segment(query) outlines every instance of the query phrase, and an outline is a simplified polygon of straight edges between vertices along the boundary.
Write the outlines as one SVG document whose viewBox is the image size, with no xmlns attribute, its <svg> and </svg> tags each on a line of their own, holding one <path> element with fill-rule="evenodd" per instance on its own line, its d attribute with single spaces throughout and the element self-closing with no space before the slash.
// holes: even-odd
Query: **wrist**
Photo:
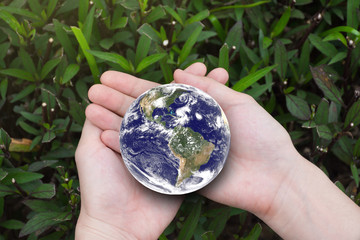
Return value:
<svg viewBox="0 0 360 240">
<path fill-rule="evenodd" d="M 262 216 L 258 216 L 261 218 L 284 239 L 360 239 L 360 229 L 358 229 L 357 224 L 360 220 L 360 211 L 358 206 L 354 203 L 334 185 L 326 175 L 317 167 L 299 155 L 295 159 L 293 170 L 288 175 L 282 184 L 273 202 L 272 207 L 268 213 Z"/>
<path fill-rule="evenodd" d="M 76 225 L 75 238 L 77 240 L 115 240 L 120 239 L 133 240 L 137 239 L 136 237 L 119 228 L 115 226 L 95 218 L 93 218 L 81 212 Z"/>
</svg>

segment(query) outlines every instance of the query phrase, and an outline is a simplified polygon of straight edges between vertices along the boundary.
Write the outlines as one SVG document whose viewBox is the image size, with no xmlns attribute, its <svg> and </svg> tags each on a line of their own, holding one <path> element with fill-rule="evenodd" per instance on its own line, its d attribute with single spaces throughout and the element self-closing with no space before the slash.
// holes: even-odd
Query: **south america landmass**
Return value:
<svg viewBox="0 0 360 240">
<path fill-rule="evenodd" d="M 194 131 L 188 127 L 177 126 L 174 130 L 175 130 L 175 134 L 170 140 L 168 145 L 172 152 L 180 161 L 176 185 L 177 187 L 181 184 L 183 180 L 192 176 L 193 172 L 197 171 L 201 166 L 209 161 L 211 154 L 215 147 L 214 144 L 204 139 L 200 133 Z"/>
</svg>

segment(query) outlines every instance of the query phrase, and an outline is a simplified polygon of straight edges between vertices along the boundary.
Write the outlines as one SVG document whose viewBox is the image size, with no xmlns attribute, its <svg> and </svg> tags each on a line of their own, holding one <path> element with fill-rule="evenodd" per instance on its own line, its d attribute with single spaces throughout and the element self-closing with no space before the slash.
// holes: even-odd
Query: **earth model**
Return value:
<svg viewBox="0 0 360 240">
<path fill-rule="evenodd" d="M 202 91 L 191 86 L 179 84 L 167 84 L 150 89 L 135 100 L 126 113 L 123 119 L 120 131 L 120 148 L 123 159 L 131 174 L 142 184 L 148 188 L 161 193 L 174 195 L 190 193 L 203 187 L 213 180 L 219 173 L 223 167 L 227 157 L 230 145 L 230 131 L 227 119 L 223 111 L 214 99 Z"/>
</svg>

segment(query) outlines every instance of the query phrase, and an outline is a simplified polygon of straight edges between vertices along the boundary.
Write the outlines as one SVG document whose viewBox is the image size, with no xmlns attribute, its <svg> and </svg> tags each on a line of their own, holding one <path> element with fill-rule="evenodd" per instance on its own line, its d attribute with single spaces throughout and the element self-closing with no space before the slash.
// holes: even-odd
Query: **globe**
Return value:
<svg viewBox="0 0 360 240">
<path fill-rule="evenodd" d="M 141 184 L 150 189 L 163 194 L 178 195 L 197 191 L 212 181 L 221 171 L 225 163 L 230 148 L 230 129 L 226 116 L 217 102 L 206 93 L 194 87 L 181 84 L 168 84 L 152 88 L 138 97 L 131 105 L 124 116 L 120 130 L 120 150 L 125 164 L 129 171 Z"/>
</svg>

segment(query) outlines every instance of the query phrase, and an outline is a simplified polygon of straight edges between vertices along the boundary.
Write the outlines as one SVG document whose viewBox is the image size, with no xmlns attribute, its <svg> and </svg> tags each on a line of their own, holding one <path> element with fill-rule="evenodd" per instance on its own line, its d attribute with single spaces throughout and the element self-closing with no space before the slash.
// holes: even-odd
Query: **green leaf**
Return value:
<svg viewBox="0 0 360 240">
<path fill-rule="evenodd" d="M 78 17 L 78 18 L 81 23 L 84 23 L 86 17 L 88 12 L 89 2 L 89 0 L 79 0 Z"/>
<path fill-rule="evenodd" d="M 287 95 L 286 96 L 286 104 L 287 108 L 291 114 L 301 120 L 309 120 L 311 116 L 311 113 L 310 108 L 306 101 L 303 99 L 299 97 L 294 95 L 289 94 Z"/>
<path fill-rule="evenodd" d="M 18 29 L 22 27 L 21 26 L 20 24 L 14 16 L 8 12 L 3 9 L 0 9 L 0 18 L 4 21 L 16 32 L 18 32 Z"/>
<path fill-rule="evenodd" d="M 63 28 L 63 26 L 58 20 L 54 19 L 53 18 L 54 27 L 56 35 L 57 40 L 60 42 L 63 47 L 66 54 L 70 61 L 74 62 L 76 58 L 76 52 L 70 39 L 67 34 Z"/>
<path fill-rule="evenodd" d="M 229 48 L 227 44 L 226 43 L 220 48 L 219 57 L 219 66 L 217 66 L 223 68 L 228 71 L 229 69 Z"/>
<path fill-rule="evenodd" d="M 139 9 L 140 8 L 139 3 L 138 1 L 128 0 L 122 0 L 118 2 L 122 5 L 120 6 L 122 6 L 127 9 L 130 10 L 135 11 Z"/>
<path fill-rule="evenodd" d="M 269 66 L 259 70 L 246 76 L 238 81 L 232 88 L 233 90 L 241 92 L 243 91 L 262 78 L 273 69 L 277 66 L 275 65 L 271 66 Z"/>
<path fill-rule="evenodd" d="M 310 44 L 308 40 L 306 40 L 303 45 L 301 51 L 300 59 L 299 64 L 299 74 L 306 75 L 304 74 L 308 73 L 309 68 L 310 56 Z"/>
<path fill-rule="evenodd" d="M 322 41 L 322 39 L 316 35 L 312 34 L 310 34 L 309 37 L 310 42 L 322 53 L 326 56 L 330 57 L 334 57 L 337 53 L 337 51 L 335 47 L 330 43 L 328 42 Z"/>
<path fill-rule="evenodd" d="M 0 95 L 2 99 L 6 99 L 6 95 L 8 87 L 8 79 L 3 79 L 2 81 L 1 79 L 0 86 Z"/>
<path fill-rule="evenodd" d="M 327 140 L 331 140 L 333 137 L 333 135 L 330 129 L 325 125 L 320 125 L 316 126 L 316 129 L 319 137 Z"/>
<path fill-rule="evenodd" d="M 225 6 L 213 9 L 210 10 L 211 13 L 221 11 L 232 9 L 238 9 L 247 8 L 251 8 L 267 3 L 271 2 L 269 1 L 259 1 L 251 4 L 243 5 L 235 5 Z"/>
<path fill-rule="evenodd" d="M 41 124 L 42 121 L 42 117 L 39 115 L 38 115 L 31 113 L 23 111 L 21 111 L 20 114 L 26 119 L 34 123 Z"/>
<path fill-rule="evenodd" d="M 3 184 L 7 185 L 12 184 L 12 178 L 14 178 L 18 184 L 28 183 L 29 182 L 43 178 L 44 175 L 38 173 L 28 172 L 18 169 L 5 169 L 8 173 L 8 175 L 2 180 L 2 184 Z"/>
<path fill-rule="evenodd" d="M 254 86 L 250 89 L 246 90 L 246 94 L 250 95 L 251 96 L 255 99 L 259 98 L 259 97 L 267 91 L 272 86 L 272 82 L 271 82 L 262 85 Z M 271 102 L 270 100 L 269 103 Z M 275 105 L 275 102 L 274 103 Z"/>
<path fill-rule="evenodd" d="M 216 236 L 215 235 L 213 232 L 214 231 L 210 231 L 206 232 L 201 235 L 201 239 L 204 240 L 216 240 Z"/>
<path fill-rule="evenodd" d="M 317 126 L 315 122 L 316 121 L 311 120 L 309 121 L 307 121 L 302 124 L 302 128 L 308 128 L 306 129 L 315 128 Z"/>
<path fill-rule="evenodd" d="M 40 132 L 40 130 L 36 129 L 25 122 L 24 121 L 20 121 L 19 124 L 22 129 L 29 133 L 33 135 L 38 135 Z"/>
<path fill-rule="evenodd" d="M 289 21 L 291 14 L 291 7 L 289 6 L 282 15 L 281 17 L 274 27 L 274 28 L 271 33 L 271 38 L 273 38 L 281 34 L 285 28 Z"/>
<path fill-rule="evenodd" d="M 10 102 L 13 103 L 17 101 L 22 99 L 32 93 L 36 89 L 36 85 L 34 84 L 32 84 L 26 87 L 15 96 Z"/>
<path fill-rule="evenodd" d="M 209 10 L 206 9 L 189 18 L 185 21 L 185 25 L 187 25 L 191 24 L 195 22 L 201 21 L 208 17 L 210 13 Z"/>
<path fill-rule="evenodd" d="M 160 60 L 160 67 L 165 80 L 165 83 L 169 83 L 172 82 L 173 78 L 173 71 L 171 67 L 170 68 L 170 64 L 167 63 L 167 59 L 169 59 L 166 57 Z"/>
<path fill-rule="evenodd" d="M 340 181 L 336 181 L 335 184 L 341 191 L 345 193 L 346 190 L 342 183 Z"/>
<path fill-rule="evenodd" d="M 42 139 L 42 143 L 48 143 L 52 141 L 56 136 L 56 135 L 53 131 L 49 130 L 46 132 L 45 133 Z"/>
<path fill-rule="evenodd" d="M 157 62 L 163 58 L 168 54 L 165 53 L 157 53 L 159 54 L 154 54 L 146 57 L 142 60 L 141 61 L 138 65 L 136 69 L 136 71 L 137 73 L 142 71 L 144 69 L 153 64 Z"/>
<path fill-rule="evenodd" d="M 230 30 L 227 35 L 225 42 L 229 47 L 234 49 L 237 50 L 240 48 L 241 41 L 243 37 L 243 26 L 241 21 L 239 21 L 235 23 Z"/>
<path fill-rule="evenodd" d="M 226 225 L 226 223 L 230 217 L 230 215 L 232 210 L 230 207 L 226 207 L 228 208 L 222 209 L 224 211 L 219 212 L 219 214 L 211 221 L 209 225 L 209 229 L 211 229 L 216 237 L 220 237 L 219 236 L 223 231 Z"/>
<path fill-rule="evenodd" d="M 55 185 L 53 184 L 43 184 L 41 185 L 33 191 L 32 191 L 30 195 L 33 197 L 37 198 L 50 199 L 54 197 L 56 193 L 55 189 Z"/>
<path fill-rule="evenodd" d="M 41 161 L 37 161 L 30 164 L 28 168 L 28 171 L 32 172 L 36 172 L 46 167 L 52 166 L 58 162 L 58 160 L 43 160 Z"/>
<path fill-rule="evenodd" d="M 74 100 L 69 100 L 69 106 L 70 108 L 69 113 L 76 122 L 82 126 L 84 124 L 85 118 L 84 110 L 80 103 Z"/>
<path fill-rule="evenodd" d="M 3 215 L 4 209 L 4 204 L 5 200 L 4 202 L 4 197 L 0 197 L 0 217 L 4 216 Z M 1 240 L 6 240 L 4 238 Z"/>
<path fill-rule="evenodd" d="M 191 239 L 193 235 L 200 218 L 202 203 L 202 198 L 199 197 L 199 198 L 192 209 L 190 213 L 185 221 L 183 226 L 178 236 L 178 240 L 189 240 Z"/>
<path fill-rule="evenodd" d="M 87 51 L 96 57 L 97 57 L 104 60 L 119 64 L 124 70 L 129 72 L 133 69 L 132 68 L 128 60 L 127 60 L 122 56 L 118 54 L 114 53 L 110 53 L 98 51 L 93 50 L 89 50 Z"/>
<path fill-rule="evenodd" d="M 324 125 L 328 124 L 329 108 L 329 102 L 325 99 L 323 98 L 317 108 L 315 116 L 315 123 L 318 125 Z"/>
<path fill-rule="evenodd" d="M 24 203 L 27 206 L 32 210 L 35 212 L 52 212 L 57 211 L 59 206 L 58 206 L 56 202 L 52 201 L 42 200 L 36 199 L 32 199 L 34 200 L 25 200 Z"/>
<path fill-rule="evenodd" d="M 11 142 L 11 139 L 7 132 L 2 128 L 0 128 L 0 144 L 5 146 L 5 149 L 8 150 Z"/>
<path fill-rule="evenodd" d="M 178 22 L 182 25 L 184 25 L 182 20 L 179 14 L 174 10 L 170 7 L 168 6 L 164 6 L 164 8 L 166 11 L 167 12 Z"/>
<path fill-rule="evenodd" d="M 344 128 L 349 127 L 355 127 L 360 124 L 360 100 L 358 100 L 352 105 L 346 115 L 346 117 L 344 123 Z"/>
<path fill-rule="evenodd" d="M 343 34 L 342 34 L 339 32 L 334 32 L 326 36 L 323 40 L 324 42 L 329 41 L 338 41 L 338 39 L 341 43 L 342 42 L 345 47 L 348 47 L 347 41 Z"/>
<path fill-rule="evenodd" d="M 31 73 L 28 72 L 21 69 L 9 68 L 10 69 L 6 69 L 0 70 L 0 73 L 17 78 L 33 82 L 35 81 Z"/>
<path fill-rule="evenodd" d="M 56 59 L 52 59 L 45 63 L 45 64 L 41 70 L 40 76 L 40 80 L 41 80 L 45 79 L 48 74 L 60 63 L 61 59 L 62 58 L 58 58 Z"/>
<path fill-rule="evenodd" d="M 61 84 L 65 84 L 71 80 L 79 71 L 80 70 L 80 66 L 76 64 L 71 64 L 66 67 L 61 83 Z"/>
<path fill-rule="evenodd" d="M 356 143 L 353 150 L 353 155 L 356 157 L 360 157 L 360 138 L 359 138 Z"/>
<path fill-rule="evenodd" d="M 114 44 L 115 43 L 113 38 L 104 38 L 106 39 L 102 39 L 99 43 L 101 47 L 107 50 L 109 50 Z"/>
<path fill-rule="evenodd" d="M 345 52 L 339 52 L 332 58 L 331 59 L 328 64 L 330 65 L 341 61 L 345 59 L 347 55 L 347 53 Z"/>
<path fill-rule="evenodd" d="M 160 33 L 153 28 L 152 26 L 147 23 L 145 23 L 137 30 L 141 35 L 145 35 L 149 38 L 155 42 L 159 43 L 160 45 L 162 42 L 162 41 L 160 37 Z"/>
<path fill-rule="evenodd" d="M 147 36 L 142 34 L 138 42 L 136 50 L 135 61 L 135 66 L 139 66 L 138 65 L 142 59 L 144 59 L 147 55 L 149 51 L 151 43 L 151 39 Z"/>
<path fill-rule="evenodd" d="M 7 196 L 7 195 L 11 195 L 16 193 L 15 190 L 14 190 L 7 186 L 2 184 L 0 184 L 0 196 L 1 198 Z"/>
<path fill-rule="evenodd" d="M 0 181 L 5 178 L 8 174 L 6 171 L 1 168 L 0 169 Z"/>
<path fill-rule="evenodd" d="M 18 220 L 14 219 L 9 219 L 11 220 L 6 220 L 2 222 L 0 222 L 0 227 L 6 228 L 7 229 L 16 230 L 21 229 L 24 225 L 24 223 Z"/>
<path fill-rule="evenodd" d="M 41 5 L 38 0 L 28 0 L 28 3 L 32 12 L 34 12 L 38 14 L 40 14 L 42 11 L 43 10 Z"/>
<path fill-rule="evenodd" d="M 31 19 L 35 20 L 40 21 L 41 19 L 38 15 L 32 12 L 25 9 L 19 8 L 8 6 L 2 6 L 1 5 L 0 10 L 4 10 L 10 13 L 18 15 Z"/>
<path fill-rule="evenodd" d="M 203 26 L 197 26 L 190 36 L 186 41 L 181 50 L 178 61 L 179 65 L 181 65 L 186 59 L 189 55 L 199 36 L 203 28 Z"/>
<path fill-rule="evenodd" d="M 215 15 L 209 15 L 209 17 L 208 18 L 211 23 L 215 29 L 221 41 L 224 41 L 227 35 L 219 20 L 217 19 Z"/>
<path fill-rule="evenodd" d="M 359 186 L 359 173 L 358 169 L 353 161 L 350 165 L 352 175 L 354 180 L 356 184 L 357 189 Z"/>
<path fill-rule="evenodd" d="M 71 219 L 71 213 L 65 212 L 41 212 L 33 216 L 24 226 L 21 230 L 19 236 L 20 237 L 22 237 L 32 233 L 36 231 L 40 231 L 41 232 L 51 226 L 56 225 L 62 222 L 67 221 Z"/>
<path fill-rule="evenodd" d="M 53 13 L 57 5 L 58 1 L 59 0 L 51 0 L 53 1 L 49 1 L 47 7 L 47 16 L 50 17 Z"/>
<path fill-rule="evenodd" d="M 355 29 L 358 29 L 359 24 L 358 11 L 360 3 L 360 1 L 358 0 L 347 0 L 347 26 L 351 27 Z"/>
<path fill-rule="evenodd" d="M 248 236 L 243 239 L 244 240 L 257 240 L 259 238 L 262 231 L 262 228 L 260 223 L 257 223 L 252 229 L 248 235 Z"/>
<path fill-rule="evenodd" d="M 335 105 L 337 105 L 336 103 L 332 101 L 330 104 L 329 109 L 329 115 L 328 119 L 329 123 L 333 123 L 338 121 L 339 111 L 338 107 Z"/>
<path fill-rule="evenodd" d="M 153 8 L 152 8 L 150 13 L 146 16 L 145 21 L 147 23 L 151 23 L 156 21 L 165 16 L 166 14 L 162 6 L 157 6 Z"/>
<path fill-rule="evenodd" d="M 358 37 L 360 37 L 360 32 L 357 30 L 351 27 L 347 26 L 338 26 L 340 27 L 335 27 L 328 30 L 322 33 L 321 34 L 322 38 L 323 37 L 327 36 L 333 33 L 337 33 L 342 32 L 350 33 Z"/>
<path fill-rule="evenodd" d="M 100 73 L 99 72 L 95 59 L 88 51 L 90 48 L 82 32 L 79 28 L 72 26 L 71 29 L 75 35 L 76 38 L 79 44 L 88 63 L 94 79 L 94 83 L 100 83 L 99 78 Z"/>
<path fill-rule="evenodd" d="M 90 11 L 87 15 L 83 26 L 82 31 L 87 42 L 90 42 L 91 39 L 90 39 L 92 31 L 93 25 L 94 20 L 95 6 L 93 6 Z"/>
<path fill-rule="evenodd" d="M 326 72 L 323 66 L 320 66 L 316 67 L 310 67 L 311 72 L 317 86 L 321 89 L 325 96 L 326 97 L 330 100 L 343 105 L 343 102 L 341 98 L 341 94 L 340 92 L 334 84 L 329 75 L 331 75 Z"/>
<path fill-rule="evenodd" d="M 277 71 L 281 79 L 282 80 L 284 81 L 286 77 L 288 64 L 288 58 L 286 49 L 284 44 L 279 40 L 277 41 L 276 41 L 274 49 L 275 54 L 275 64 L 277 64 Z"/>
<path fill-rule="evenodd" d="M 19 49 L 19 55 L 22 60 L 22 63 L 26 71 L 32 74 L 33 75 L 35 75 L 37 71 L 34 63 L 32 59 L 28 53 L 27 53 L 23 47 Z"/>
</svg>

